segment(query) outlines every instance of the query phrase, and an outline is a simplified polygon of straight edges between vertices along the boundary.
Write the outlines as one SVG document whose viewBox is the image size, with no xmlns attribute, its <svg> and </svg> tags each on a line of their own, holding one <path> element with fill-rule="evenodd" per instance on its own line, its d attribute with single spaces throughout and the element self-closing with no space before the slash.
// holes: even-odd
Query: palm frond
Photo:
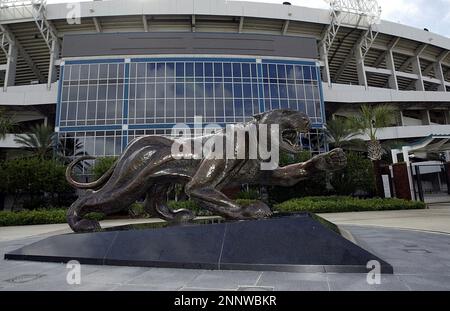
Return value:
<svg viewBox="0 0 450 311">
<path fill-rule="evenodd" d="M 52 127 L 47 126 L 43 125 L 38 125 L 32 128 L 31 132 L 26 134 L 21 134 L 17 135 L 14 141 L 18 144 L 23 148 L 30 151 L 37 156 L 43 158 L 49 155 L 53 150 L 55 146 L 55 133 Z"/>
</svg>

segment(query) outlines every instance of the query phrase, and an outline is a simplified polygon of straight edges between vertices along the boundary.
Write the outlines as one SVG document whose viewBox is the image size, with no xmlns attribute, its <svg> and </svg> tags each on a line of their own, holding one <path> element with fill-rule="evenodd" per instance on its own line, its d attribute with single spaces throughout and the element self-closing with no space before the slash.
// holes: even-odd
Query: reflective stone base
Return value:
<svg viewBox="0 0 450 311">
<path fill-rule="evenodd" d="M 50 262 L 65 262 L 76 260 L 83 264 L 176 268 L 226 270 L 282 271 L 289 272 L 324 272 L 363 273 L 372 270 L 366 268 L 368 261 L 376 260 L 381 264 L 381 273 L 392 274 L 393 270 L 391 265 L 341 236 L 335 226 L 314 215 L 304 213 L 291 215 L 282 215 L 264 220 L 227 222 L 211 224 L 190 224 L 149 229 L 119 228 L 101 232 L 77 234 L 69 234 L 54 236 L 6 254 L 4 259 L 13 260 L 24 260 Z"/>
</svg>

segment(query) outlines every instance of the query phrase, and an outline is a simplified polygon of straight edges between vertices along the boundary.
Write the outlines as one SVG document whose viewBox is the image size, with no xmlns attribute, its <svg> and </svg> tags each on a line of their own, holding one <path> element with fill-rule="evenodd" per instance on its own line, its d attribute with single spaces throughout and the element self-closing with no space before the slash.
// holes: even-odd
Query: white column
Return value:
<svg viewBox="0 0 450 311">
<path fill-rule="evenodd" d="M 50 89 L 52 84 L 53 83 L 57 81 L 57 66 L 56 62 L 59 58 L 60 48 L 59 43 L 57 40 L 53 40 L 52 43 L 52 49 L 50 53 L 50 61 L 48 75 L 48 82 L 47 86 L 49 90 Z"/>
<path fill-rule="evenodd" d="M 321 48 L 320 49 L 320 58 L 324 65 L 322 72 L 322 76 L 323 82 L 329 83 L 328 84 L 328 86 L 331 87 L 331 81 L 330 72 L 329 68 L 328 55 L 326 51 L 325 45 L 322 44 Z"/>
<path fill-rule="evenodd" d="M 9 47 L 8 51 L 6 69 L 5 73 L 4 86 L 4 91 L 6 91 L 7 87 L 10 86 L 14 86 L 15 82 L 16 73 L 17 61 L 18 52 L 17 48 L 15 44 L 10 44 Z"/>
<path fill-rule="evenodd" d="M 418 79 L 415 83 L 416 89 L 418 91 L 425 91 L 425 90 L 422 73 L 420 62 L 420 60 L 418 56 L 413 56 L 412 59 L 411 63 L 413 71 L 414 74 L 418 75 Z"/>
<path fill-rule="evenodd" d="M 365 69 L 364 58 L 363 56 L 361 47 L 358 47 L 355 52 L 356 60 L 357 70 L 359 85 L 365 86 L 366 89 L 368 85 L 367 82 L 367 78 Z"/>
<path fill-rule="evenodd" d="M 386 54 L 386 61 L 387 69 L 391 70 L 391 74 L 389 77 L 389 81 L 388 79 L 389 86 L 391 89 L 398 90 L 398 84 L 397 80 L 395 64 L 392 50 L 388 50 Z"/>
<path fill-rule="evenodd" d="M 441 81 L 441 85 L 439 85 L 438 89 L 438 91 L 445 92 L 446 92 L 446 82 L 441 62 L 438 62 L 433 65 L 434 67 L 434 69 L 435 77 Z"/>
</svg>

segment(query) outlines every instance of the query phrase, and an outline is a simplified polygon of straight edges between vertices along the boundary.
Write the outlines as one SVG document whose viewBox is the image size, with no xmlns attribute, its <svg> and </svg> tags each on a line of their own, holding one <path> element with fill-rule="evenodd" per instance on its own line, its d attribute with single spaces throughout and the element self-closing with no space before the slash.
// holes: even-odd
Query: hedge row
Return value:
<svg viewBox="0 0 450 311">
<path fill-rule="evenodd" d="M 369 211 L 397 210 L 420 209 L 425 209 L 426 205 L 421 202 L 413 202 L 396 199 L 369 199 L 365 200 L 348 197 L 307 197 L 309 198 L 295 199 L 274 206 L 274 210 L 281 212 L 301 212 L 324 213 L 350 212 Z M 66 209 L 45 209 L 37 210 L 13 212 L 0 211 L 0 226 L 9 226 L 30 225 L 66 223 Z M 209 216 L 213 214 L 200 208 L 194 201 L 187 201 L 175 202 L 173 201 L 168 203 L 171 209 L 187 209 L 192 210 L 197 216 Z M 90 213 L 87 218 L 99 221 L 104 219 L 105 215 L 101 213 Z M 250 204 L 255 200 L 245 199 L 236 200 L 239 205 L 246 206 Z"/>
<path fill-rule="evenodd" d="M 4 211 L 0 211 L 0 227 L 9 226 L 35 225 L 50 224 L 55 224 L 66 223 L 66 209 L 42 209 L 38 210 L 29 210 L 14 212 Z M 99 221 L 104 219 L 105 215 L 101 213 L 89 213 L 86 218 L 95 220 Z"/>
<path fill-rule="evenodd" d="M 274 209 L 281 212 L 299 212 L 328 213 L 349 212 L 372 211 L 405 210 L 420 209 L 426 209 L 426 204 L 422 202 L 408 201 L 397 199 L 360 199 L 349 197 L 308 197 L 306 198 L 290 200 L 274 206 Z"/>
</svg>

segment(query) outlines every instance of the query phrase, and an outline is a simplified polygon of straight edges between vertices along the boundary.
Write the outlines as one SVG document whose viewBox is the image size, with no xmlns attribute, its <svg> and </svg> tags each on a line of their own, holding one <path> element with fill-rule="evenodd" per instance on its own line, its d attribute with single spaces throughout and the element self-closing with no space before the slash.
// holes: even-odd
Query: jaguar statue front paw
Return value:
<svg viewBox="0 0 450 311">
<path fill-rule="evenodd" d="M 342 169 L 347 166 L 347 158 L 344 152 L 341 148 L 337 148 L 327 153 L 316 156 L 312 160 L 316 168 L 321 171 L 337 171 Z"/>
</svg>

